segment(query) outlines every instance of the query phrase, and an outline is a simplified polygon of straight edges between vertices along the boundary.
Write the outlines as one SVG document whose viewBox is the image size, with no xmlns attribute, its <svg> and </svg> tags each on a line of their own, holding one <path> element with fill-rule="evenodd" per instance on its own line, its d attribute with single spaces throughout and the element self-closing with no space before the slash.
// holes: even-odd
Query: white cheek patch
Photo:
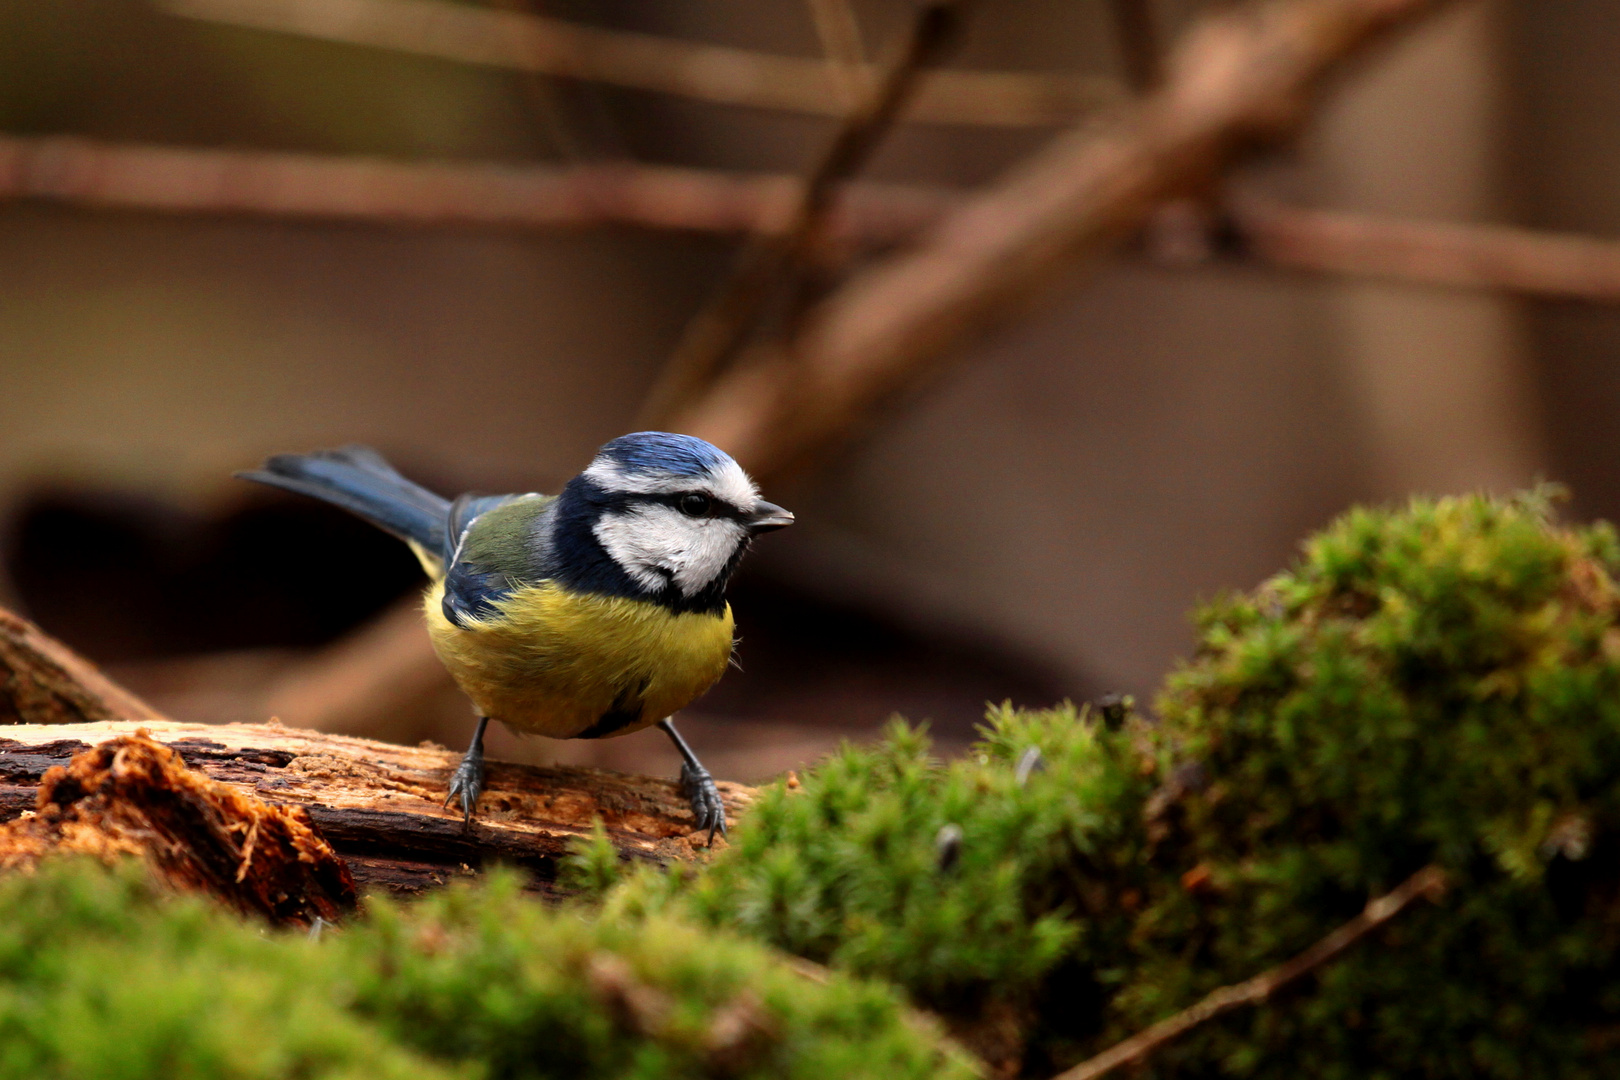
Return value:
<svg viewBox="0 0 1620 1080">
<path fill-rule="evenodd" d="M 662 504 L 647 504 L 601 516 L 592 531 L 605 550 L 638 584 L 650 590 L 658 590 L 671 580 L 683 595 L 692 596 L 713 582 L 722 573 L 741 544 L 747 539 L 747 531 L 740 523 L 724 518 L 693 518 Z"/>
</svg>

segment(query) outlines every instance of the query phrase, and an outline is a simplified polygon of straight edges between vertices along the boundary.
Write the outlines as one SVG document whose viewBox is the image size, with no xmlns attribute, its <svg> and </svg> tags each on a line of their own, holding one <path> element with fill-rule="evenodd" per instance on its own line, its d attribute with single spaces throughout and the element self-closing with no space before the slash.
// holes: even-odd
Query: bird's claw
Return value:
<svg viewBox="0 0 1620 1080">
<path fill-rule="evenodd" d="M 484 786 L 484 763 L 482 754 L 468 752 L 451 776 L 445 804 L 447 808 L 459 797 L 464 814 L 464 825 L 470 824 L 476 805 Z"/>
<path fill-rule="evenodd" d="M 710 773 L 700 765 L 687 762 L 682 765 L 679 784 L 679 791 L 688 798 L 694 815 L 697 832 L 707 829 L 709 833 L 708 843 L 711 847 L 717 834 L 726 835 L 726 826 L 724 806 L 718 789 Z"/>
</svg>

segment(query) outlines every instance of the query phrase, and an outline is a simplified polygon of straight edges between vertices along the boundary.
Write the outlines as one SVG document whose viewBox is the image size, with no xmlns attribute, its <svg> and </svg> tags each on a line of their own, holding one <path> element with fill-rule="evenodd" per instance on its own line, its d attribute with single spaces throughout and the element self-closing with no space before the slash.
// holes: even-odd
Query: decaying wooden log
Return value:
<svg viewBox="0 0 1620 1080">
<path fill-rule="evenodd" d="M 25 620 L 0 609 L 0 823 L 35 810 L 46 772 L 101 744 L 145 733 L 208 778 L 273 806 L 297 808 L 346 862 L 356 884 L 412 894 L 495 862 L 529 869 L 542 889 L 555 878 L 557 859 L 600 818 L 622 858 L 660 864 L 701 857 L 708 836 L 695 832 L 690 807 L 672 780 L 575 767 L 543 768 L 491 762 L 477 818 L 469 825 L 443 806 L 449 776 L 460 755 L 434 744 L 406 747 L 282 726 L 278 723 L 207 725 L 168 721 Z M 719 782 L 729 818 L 750 802 L 751 788 Z"/>
<path fill-rule="evenodd" d="M 663 864 L 698 857 L 708 837 L 694 831 L 689 807 L 671 781 L 583 768 L 542 768 L 492 762 L 477 818 L 468 826 L 443 806 L 447 781 L 460 755 L 437 746 L 406 747 L 273 725 L 222 725 L 116 721 L 81 724 L 0 726 L 0 821 L 35 807 L 39 785 L 47 770 L 100 743 L 144 730 L 208 777 L 271 803 L 300 807 L 351 868 L 356 883 L 415 893 L 491 863 L 502 862 L 527 867 L 542 884 L 554 878 L 557 858 L 600 817 L 616 847 L 625 858 Z M 729 817 L 747 805 L 749 788 L 720 782 Z"/>
<path fill-rule="evenodd" d="M 209 892 L 246 914 L 259 914 L 280 925 L 312 925 L 317 918 L 334 922 L 357 906 L 356 888 L 347 866 L 313 826 L 304 807 L 271 804 L 211 779 L 186 765 L 180 754 L 141 733 L 111 739 L 76 755 L 67 766 L 51 766 L 40 781 L 35 811 L 0 826 L 0 869 L 28 868 L 47 856 L 62 853 L 90 855 L 108 861 L 132 855 L 142 856 L 160 877 L 179 890 Z"/>
</svg>

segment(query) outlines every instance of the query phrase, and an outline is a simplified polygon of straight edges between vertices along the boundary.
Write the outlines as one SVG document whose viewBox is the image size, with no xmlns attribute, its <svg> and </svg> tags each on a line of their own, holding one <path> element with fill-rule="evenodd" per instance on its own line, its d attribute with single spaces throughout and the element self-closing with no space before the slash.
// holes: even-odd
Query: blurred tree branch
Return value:
<svg viewBox="0 0 1620 1080">
<path fill-rule="evenodd" d="M 838 79 L 822 59 L 781 56 L 580 25 L 546 17 L 437 0 L 157 0 L 167 13 L 197 20 L 284 33 L 673 94 L 717 103 L 840 117 L 848 110 Z M 1117 82 L 1100 77 L 968 71 L 937 71 L 928 78 L 907 118 L 919 122 L 1022 126 L 1060 125 L 1121 97 Z M 875 83 L 880 75 L 870 64 L 858 69 L 864 82 Z"/>
<path fill-rule="evenodd" d="M 1308 209 L 1260 199 L 1236 199 L 1229 208 L 1239 252 L 1275 266 L 1428 285 L 1501 290 L 1530 295 L 1620 303 L 1620 243 L 1582 235 L 1553 233 L 1513 226 L 1411 219 L 1340 211 Z"/>
<path fill-rule="evenodd" d="M 859 24 L 849 0 L 807 0 L 813 23 L 825 57 L 834 79 L 838 82 L 847 109 L 855 109 L 868 93 L 866 58 Z"/>
<path fill-rule="evenodd" d="M 932 375 L 962 343 L 1015 315 L 1052 278 L 1073 267 L 1094 263 L 1133 236 L 1157 206 L 1170 199 L 1204 193 L 1255 148 L 1280 142 L 1303 126 L 1322 80 L 1390 33 L 1445 8 L 1448 0 L 1266 0 L 1202 17 L 1169 61 L 1162 87 L 1138 103 L 1059 138 L 1000 181 L 975 195 L 925 234 L 916 247 L 857 276 L 813 312 L 801 334 L 787 345 L 759 350 L 716 383 L 705 399 L 672 420 L 671 428 L 702 436 L 727 449 L 757 475 L 771 476 L 798 465 L 854 429 L 881 403 Z"/>
<path fill-rule="evenodd" d="M 619 225 L 702 231 L 780 233 L 790 227 L 801 201 L 804 182 L 797 177 L 731 174 L 653 165 L 605 164 L 568 167 L 399 162 L 367 158 L 104 143 L 72 137 L 0 137 L 0 198 L 40 198 L 90 207 L 354 220 L 413 225 L 470 225 L 511 228 L 584 228 Z M 847 186 L 828 224 L 834 236 L 871 244 L 893 243 L 910 236 L 957 200 L 952 192 L 901 185 L 855 184 Z"/>
<path fill-rule="evenodd" d="M 903 43 L 878 84 L 846 118 L 804 182 L 787 227 L 777 234 L 759 234 L 745 246 L 729 276 L 691 320 L 642 408 L 641 425 L 652 429 L 689 404 L 746 342 L 777 288 L 800 266 L 825 237 L 840 186 L 862 168 L 901 115 L 925 72 L 959 39 L 964 0 L 931 3 L 920 9 Z"/>
<path fill-rule="evenodd" d="M 323 732 L 362 735 L 375 733 L 375 717 L 407 712 L 420 699 L 454 683 L 436 657 L 423 625 L 421 599 L 413 593 L 350 633 L 329 644 L 269 682 L 254 699 L 258 717 L 282 717 Z"/>
<path fill-rule="evenodd" d="M 34 198 L 93 208 L 341 220 L 411 226 L 449 225 L 518 229 L 581 229 L 616 225 L 706 232 L 779 234 L 788 227 L 802 195 L 803 180 L 786 175 L 742 174 L 627 163 L 569 167 L 399 162 L 367 158 L 105 143 L 73 137 L 0 137 L 0 198 Z M 1230 253 L 1280 268 L 1439 286 L 1487 289 L 1598 302 L 1620 302 L 1620 241 L 1511 226 L 1426 220 L 1337 210 L 1311 209 L 1240 195 L 1228 201 L 1223 227 Z M 951 188 L 847 182 L 827 222 L 834 240 L 854 247 L 883 247 L 911 239 L 963 205 L 970 195 Z"/>
</svg>

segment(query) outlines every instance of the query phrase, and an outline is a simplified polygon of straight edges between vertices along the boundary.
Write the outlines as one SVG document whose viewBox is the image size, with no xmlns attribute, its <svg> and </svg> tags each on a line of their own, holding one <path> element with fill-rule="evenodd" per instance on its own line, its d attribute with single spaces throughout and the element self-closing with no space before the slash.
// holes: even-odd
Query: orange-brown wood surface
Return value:
<svg viewBox="0 0 1620 1080">
<path fill-rule="evenodd" d="M 526 867 L 542 885 L 555 877 L 556 860 L 600 818 L 623 858 L 659 863 L 703 857 L 707 835 L 694 832 L 691 810 L 672 780 L 575 767 L 537 767 L 490 762 L 477 818 L 469 825 L 443 806 L 449 776 L 460 754 L 434 745 L 408 747 L 269 724 L 193 725 L 165 719 L 26 620 L 0 609 L 0 822 L 34 810 L 45 771 L 105 742 L 144 731 L 207 776 L 267 803 L 298 807 L 348 864 L 356 883 L 412 893 L 498 861 Z M 720 788 L 730 820 L 747 805 L 752 789 L 721 781 Z"/>
<path fill-rule="evenodd" d="M 626 857 L 660 863 L 697 857 L 704 849 L 706 834 L 693 833 L 691 811 L 672 781 L 582 768 L 542 768 L 491 762 L 478 816 L 469 826 L 443 806 L 447 780 L 460 755 L 439 747 L 406 747 L 273 725 L 206 725 L 159 721 L 104 721 L 78 724 L 0 726 L 0 818 L 9 819 L 34 808 L 39 783 L 46 770 L 104 741 L 144 729 L 206 775 L 270 802 L 300 806 L 349 865 L 357 883 L 414 892 L 494 861 L 526 866 L 543 882 L 554 876 L 556 858 L 600 816 L 618 850 Z M 722 781 L 720 787 L 730 818 L 747 805 L 750 789 Z"/>
</svg>

